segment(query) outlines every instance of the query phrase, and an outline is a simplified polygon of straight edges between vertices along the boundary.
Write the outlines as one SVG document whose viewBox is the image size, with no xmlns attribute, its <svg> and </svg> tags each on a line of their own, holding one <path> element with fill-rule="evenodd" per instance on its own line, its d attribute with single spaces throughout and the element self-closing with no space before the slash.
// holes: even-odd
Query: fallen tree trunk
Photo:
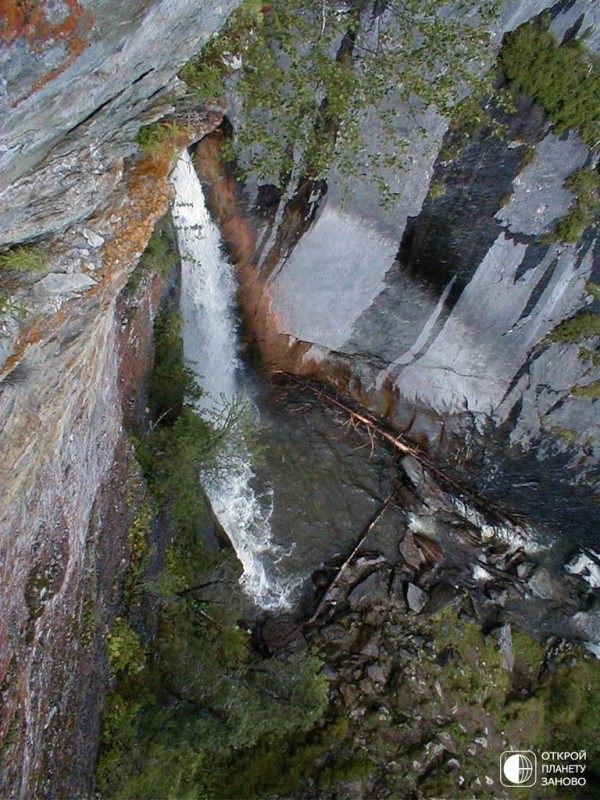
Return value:
<svg viewBox="0 0 600 800">
<path fill-rule="evenodd" d="M 395 497 L 396 492 L 393 490 L 371 519 L 367 525 L 362 531 L 354 547 L 349 555 L 339 568 L 334 578 L 329 585 L 312 616 L 304 622 L 303 627 L 307 627 L 313 624 L 324 611 L 330 596 L 333 591 L 339 583 L 343 575 L 358 553 L 370 532 L 371 532 Z"/>
<path fill-rule="evenodd" d="M 521 528 L 517 520 L 482 498 L 467 489 L 460 483 L 434 464 L 427 454 L 417 447 L 406 444 L 398 435 L 394 435 L 384 428 L 379 420 L 367 412 L 355 410 L 337 396 L 333 396 L 321 387 L 302 377 L 282 371 L 273 372 L 273 379 L 288 379 L 310 391 L 320 400 L 333 406 L 344 412 L 356 427 L 363 426 L 371 438 L 375 436 L 403 455 L 412 457 L 442 484 L 470 502 L 475 508 L 492 517 L 498 522 Z"/>
</svg>

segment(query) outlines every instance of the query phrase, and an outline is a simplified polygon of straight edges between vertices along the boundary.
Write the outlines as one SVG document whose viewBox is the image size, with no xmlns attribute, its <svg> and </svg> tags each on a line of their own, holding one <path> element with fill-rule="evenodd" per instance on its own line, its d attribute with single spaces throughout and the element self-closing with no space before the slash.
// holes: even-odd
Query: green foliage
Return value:
<svg viewBox="0 0 600 800">
<path fill-rule="evenodd" d="M 565 183 L 565 187 L 574 194 L 575 198 L 564 218 L 560 221 L 556 229 L 556 237 L 567 243 L 574 243 L 578 242 L 583 232 L 593 221 L 600 209 L 599 191 L 600 187 L 600 177 L 594 169 L 580 169 L 572 174 Z"/>
<path fill-rule="evenodd" d="M 579 439 L 579 434 L 577 431 L 557 426 L 552 428 L 552 433 L 565 441 L 570 444 L 574 444 Z"/>
<path fill-rule="evenodd" d="M 129 563 L 123 584 L 123 600 L 127 609 L 131 610 L 134 605 L 140 601 L 143 589 L 142 580 L 145 570 L 148 551 L 148 538 L 153 518 L 152 508 L 146 498 L 139 508 L 127 534 L 127 541 L 129 549 Z"/>
<path fill-rule="evenodd" d="M 156 580 L 141 582 L 140 577 L 146 549 L 146 533 L 152 517 L 150 504 L 142 504 L 129 530 L 128 541 L 132 553 L 131 592 L 137 601 L 142 590 L 148 591 L 156 617 L 152 624 L 153 636 L 144 652 L 138 636 L 121 616 L 117 618 L 108 639 L 109 659 L 116 689 L 108 699 L 102 722 L 102 740 L 96 775 L 98 788 L 105 797 L 127 799 L 157 797 L 176 800 L 220 797 L 240 753 L 248 753 L 258 746 L 280 749 L 286 737 L 305 734 L 318 724 L 328 704 L 327 685 L 319 659 L 302 655 L 265 659 L 251 649 L 248 631 L 237 622 L 246 615 L 246 601 L 239 584 L 239 564 L 230 551 L 206 553 L 195 528 L 204 509 L 198 477 L 218 470 L 252 442 L 255 425 L 250 407 L 242 402 L 229 404 L 213 423 L 197 415 L 193 405 L 201 394 L 183 360 L 178 318 L 168 314 L 156 321 L 156 365 L 150 384 L 149 402 L 155 421 L 145 438 L 136 440 L 136 450 L 164 524 L 175 533 L 164 555 L 164 567 Z"/>
<path fill-rule="evenodd" d="M 266 796 L 275 794 L 279 795 L 297 790 L 301 781 L 314 777 L 314 765 L 317 759 L 324 759 L 329 752 L 337 748 L 343 743 L 350 744 L 348 719 L 344 716 L 340 716 L 318 729 L 307 734 L 295 734 L 287 737 L 283 747 L 279 741 L 263 741 L 254 748 L 236 755 L 235 760 L 224 772 L 226 778 L 217 795 L 222 798 L 235 798 L 242 797 L 246 800 L 261 800 Z M 338 766 L 338 775 L 333 777 L 331 768 L 318 776 L 319 785 L 334 783 L 341 771 Z M 346 766 L 343 777 L 348 777 L 348 770 Z"/>
<path fill-rule="evenodd" d="M 183 362 L 183 343 L 181 337 L 181 319 L 178 314 L 170 312 L 157 315 L 154 326 L 154 334 L 155 356 L 154 365 L 149 381 L 149 405 L 152 417 L 165 425 L 171 424 L 177 420 L 185 406 L 191 407 L 202 396 L 202 392 L 195 379 L 193 371 Z"/>
<path fill-rule="evenodd" d="M 221 36 L 213 42 L 180 74 L 204 100 L 224 94 L 223 79 L 232 74 L 231 66 L 236 56 L 243 63 L 232 79 L 241 102 L 240 126 L 236 131 L 235 152 L 248 157 L 259 178 L 284 186 L 290 176 L 322 179 L 335 157 L 340 170 L 353 175 L 366 170 L 378 174 L 386 190 L 390 186 L 386 170 L 402 166 L 403 141 L 399 131 L 398 101 L 408 102 L 413 114 L 433 104 L 447 114 L 464 94 L 473 92 L 478 96 L 494 93 L 490 76 L 480 76 L 490 37 L 486 27 L 497 12 L 496 0 L 462 0 L 457 18 L 442 14 L 444 0 L 407 0 L 401 4 L 389 2 L 367 32 L 360 18 L 368 4 L 360 2 L 334 8 L 320 0 L 275 0 L 251 21 L 244 9 L 236 14 Z M 367 129 L 380 141 L 365 151 L 363 133 Z M 476 8 L 476 24 L 464 22 Z"/>
<path fill-rule="evenodd" d="M 576 343 L 589 338 L 600 335 L 600 316 L 590 311 L 583 311 L 559 324 L 549 335 L 550 341 L 565 343 Z"/>
<path fill-rule="evenodd" d="M 0 317 L 10 317 L 21 321 L 27 314 L 27 308 L 22 303 L 7 295 L 0 294 Z"/>
<path fill-rule="evenodd" d="M 508 78 L 516 88 L 532 96 L 544 107 L 558 134 L 570 128 L 578 130 L 583 139 L 591 146 L 597 146 L 600 141 L 600 123 L 597 110 L 600 106 L 600 68 L 598 58 L 587 51 L 582 43 L 575 40 L 560 46 L 551 33 L 532 23 L 527 23 L 508 35 L 500 54 L 500 61 Z"/>
<path fill-rule="evenodd" d="M 117 617 L 109 634 L 107 642 L 109 661 L 112 674 L 126 673 L 132 675 L 144 669 L 144 652 L 138 636 L 131 628 L 124 618 Z"/>
<path fill-rule="evenodd" d="M 262 5 L 258 0 L 244 0 L 238 9 L 234 11 L 218 36 L 209 41 L 199 55 L 192 59 L 181 69 L 179 76 L 188 86 L 194 97 L 201 102 L 213 102 L 221 99 L 225 92 L 225 80 L 232 74 L 234 61 L 251 45 L 263 20 Z"/>
<path fill-rule="evenodd" d="M 136 267 L 130 276 L 126 288 L 127 294 L 133 295 L 145 275 L 157 274 L 166 279 L 176 269 L 180 262 L 175 233 L 173 228 L 172 217 L 169 211 L 156 226 Z"/>
<path fill-rule="evenodd" d="M 428 196 L 431 201 L 433 202 L 441 198 L 445 195 L 446 191 L 446 187 L 443 181 L 434 181 L 430 184 Z"/>
<path fill-rule="evenodd" d="M 591 295 L 594 300 L 600 300 L 600 285 L 597 284 L 590 281 L 586 283 L 586 288 L 587 292 Z"/>
<path fill-rule="evenodd" d="M 528 145 L 530 146 L 523 147 L 521 151 L 521 166 L 524 167 L 530 164 L 535 160 L 536 154 L 536 148 L 532 145 Z"/>
<path fill-rule="evenodd" d="M 169 547 L 165 560 L 165 573 L 156 584 L 159 615 L 155 639 L 147 655 L 148 686 L 120 681 L 122 699 L 109 704 L 97 776 L 101 788 L 109 797 L 144 798 L 149 796 L 172 797 L 225 797 L 220 788 L 228 783 L 241 750 L 249 754 L 254 747 L 281 749 L 283 737 L 303 734 L 319 723 L 327 705 L 327 687 L 318 659 L 295 654 L 287 659 L 262 659 L 249 648 L 248 633 L 237 625 L 243 598 L 228 555 L 207 555 L 194 534 L 185 534 Z"/>
<path fill-rule="evenodd" d="M 36 246 L 19 246 L 8 251 L 0 256 L 0 270 L 23 273 L 33 273 L 45 270 L 47 266 L 47 259 L 46 255 L 42 249 Z"/>
<path fill-rule="evenodd" d="M 169 121 L 160 121 L 140 128 L 136 137 L 136 141 L 143 153 L 154 161 L 160 161 L 164 159 L 171 160 L 178 152 L 180 148 L 178 144 L 180 137 L 189 135 L 186 126 L 175 120 Z"/>
<path fill-rule="evenodd" d="M 595 659 L 589 655 L 572 658 L 566 658 L 551 678 L 547 689 L 549 702 L 548 717 L 550 725 L 550 739 L 554 750 L 586 750 L 588 763 L 596 770 L 600 757 L 600 700 L 598 692 L 598 682 L 600 667 Z"/>
</svg>

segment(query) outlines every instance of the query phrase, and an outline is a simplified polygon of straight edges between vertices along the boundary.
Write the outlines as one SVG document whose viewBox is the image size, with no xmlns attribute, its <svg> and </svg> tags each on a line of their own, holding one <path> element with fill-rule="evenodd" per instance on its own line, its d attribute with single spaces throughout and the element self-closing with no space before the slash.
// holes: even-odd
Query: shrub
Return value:
<svg viewBox="0 0 600 800">
<path fill-rule="evenodd" d="M 7 295 L 0 295 L 0 316 L 9 317 L 19 320 L 23 319 L 27 313 L 27 308 L 22 303 Z"/>
<path fill-rule="evenodd" d="M 565 217 L 558 223 L 556 230 L 556 237 L 564 242 L 573 244 L 578 242 L 584 230 L 592 223 L 600 208 L 600 201 L 598 197 L 600 186 L 600 177 L 594 169 L 581 169 L 574 172 L 565 182 L 565 187 L 575 195 L 574 199 Z"/>
<path fill-rule="evenodd" d="M 507 36 L 499 57 L 507 77 L 517 89 L 534 97 L 544 108 L 558 134 L 570 128 L 578 130 L 583 139 L 591 146 L 597 146 L 600 140 L 600 122 L 598 118 L 598 108 L 600 104 L 600 74 L 599 59 L 587 51 L 581 43 L 575 40 L 560 46 L 551 33 L 532 23 L 527 23 Z"/>
<path fill-rule="evenodd" d="M 109 660 L 112 674 L 116 675 L 120 673 L 124 673 L 132 675 L 142 670 L 144 666 L 144 652 L 138 636 L 122 617 L 117 617 L 109 634 L 107 643 Z"/>
<path fill-rule="evenodd" d="M 397 98 L 416 109 L 434 104 L 444 113 L 449 113 L 460 97 L 472 92 L 478 97 L 495 93 L 490 75 L 481 76 L 480 66 L 490 42 L 487 26 L 497 13 L 497 2 L 464 0 L 461 20 L 442 13 L 443 0 L 409 0 L 401 10 L 389 3 L 389 13 L 377 16 L 377 46 L 357 36 L 365 3 L 348 3 L 335 10 L 319 0 L 275 0 L 269 4 L 247 3 L 233 15 L 229 24 L 180 75 L 203 100 L 224 96 L 223 80 L 235 72 L 235 89 L 242 106 L 234 142 L 235 154 L 242 153 L 260 179 L 285 187 L 291 175 L 319 181 L 324 178 L 334 157 L 340 170 L 357 176 L 363 169 L 378 176 L 389 191 L 389 168 L 402 167 L 403 140 Z M 365 123 L 376 143 L 366 149 L 363 134 Z M 477 7 L 477 25 L 466 21 Z"/>
<path fill-rule="evenodd" d="M 8 271 L 25 273 L 38 272 L 47 268 L 47 259 L 43 250 L 36 246 L 19 246 L 0 256 L 0 268 Z"/>
<path fill-rule="evenodd" d="M 165 160 L 170 161 L 183 147 L 185 142 L 181 140 L 189 136 L 189 129 L 176 121 L 160 121 L 141 128 L 137 134 L 136 141 L 144 154 L 152 160 L 157 162 Z"/>
<path fill-rule="evenodd" d="M 202 392 L 195 379 L 193 371 L 183 362 L 183 343 L 181 337 L 181 317 L 176 313 L 168 311 L 157 316 L 154 326 L 154 337 L 155 355 L 154 364 L 149 381 L 149 406 L 153 418 L 164 425 L 172 424 L 179 418 L 185 403 L 192 404 L 200 399 Z"/>
<path fill-rule="evenodd" d="M 176 236 L 173 226 L 171 213 L 169 211 L 156 226 L 137 265 L 130 276 L 126 288 L 126 293 L 130 296 L 134 294 L 144 276 L 148 274 L 157 274 L 166 279 L 176 270 L 180 262 Z"/>
</svg>

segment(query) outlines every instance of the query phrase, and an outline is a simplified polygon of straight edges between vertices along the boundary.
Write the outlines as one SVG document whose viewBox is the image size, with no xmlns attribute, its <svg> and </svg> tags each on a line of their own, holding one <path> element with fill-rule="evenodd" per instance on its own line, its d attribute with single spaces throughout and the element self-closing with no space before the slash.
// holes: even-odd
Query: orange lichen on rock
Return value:
<svg viewBox="0 0 600 800">
<path fill-rule="evenodd" d="M 93 18 L 81 5 L 79 0 L 61 0 L 63 17 L 54 22 L 50 14 L 47 0 L 3 0 L 0 21 L 0 41 L 10 46 L 22 37 L 32 53 L 40 53 L 59 44 L 64 44 L 66 54 L 61 64 L 39 79 L 28 94 L 28 97 L 63 72 L 85 48 L 88 42 L 88 37 L 93 25 Z M 56 2 L 52 9 L 53 18 L 57 17 Z M 26 97 L 21 97 L 15 104 L 20 102 Z"/>
<path fill-rule="evenodd" d="M 92 273 L 97 285 L 81 293 L 82 297 L 99 298 L 104 308 L 109 307 L 127 281 L 130 272 L 137 262 L 147 243 L 157 223 L 166 212 L 172 196 L 172 188 L 169 179 L 172 162 L 172 151 L 160 158 L 150 156 L 134 162 L 125 172 L 126 192 L 116 193 L 120 200 L 109 205 L 97 214 L 97 221 L 101 222 L 103 217 L 108 221 L 102 227 L 106 230 L 105 243 L 99 250 L 101 265 Z M 44 340 L 63 325 L 71 311 L 70 303 L 64 303 L 56 313 L 36 319 L 32 322 L 23 324 L 13 353 L 0 368 L 0 380 L 13 370 L 30 347 Z M 178 135 L 174 146 L 182 150 L 194 140 L 214 129 L 222 119 L 222 112 L 209 112 L 202 126 Z"/>
<path fill-rule="evenodd" d="M 39 52 L 60 41 L 64 41 L 69 52 L 81 52 L 85 43 L 80 37 L 85 32 L 89 31 L 91 19 L 77 0 L 62 0 L 65 14 L 62 20 L 52 23 L 49 18 L 47 0 L 4 0 L 0 22 L 0 40 L 10 45 L 22 35 L 33 52 Z"/>
</svg>

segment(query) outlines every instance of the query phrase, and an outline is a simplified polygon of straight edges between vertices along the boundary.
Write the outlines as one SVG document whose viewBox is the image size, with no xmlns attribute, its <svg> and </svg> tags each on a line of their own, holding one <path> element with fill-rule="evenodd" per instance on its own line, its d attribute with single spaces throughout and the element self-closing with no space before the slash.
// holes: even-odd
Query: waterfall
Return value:
<svg viewBox="0 0 600 800">
<path fill-rule="evenodd" d="M 181 306 L 184 353 L 205 393 L 198 406 L 199 412 L 221 421 L 240 390 L 235 307 L 236 285 L 232 266 L 223 255 L 219 230 L 209 216 L 200 182 L 193 167 L 189 153 L 185 150 L 173 171 L 172 180 L 175 192 L 173 214 L 182 262 L 182 293 Z M 242 435 L 237 435 L 234 447 L 219 454 L 217 467 L 199 476 L 217 518 L 229 537 L 243 567 L 242 583 L 248 595 L 263 608 L 288 607 L 293 586 L 283 584 L 266 567 L 269 562 L 273 567 L 282 554 L 272 543 L 270 520 L 272 509 L 272 492 L 257 493 L 251 484 L 254 477 L 249 450 Z"/>
</svg>

